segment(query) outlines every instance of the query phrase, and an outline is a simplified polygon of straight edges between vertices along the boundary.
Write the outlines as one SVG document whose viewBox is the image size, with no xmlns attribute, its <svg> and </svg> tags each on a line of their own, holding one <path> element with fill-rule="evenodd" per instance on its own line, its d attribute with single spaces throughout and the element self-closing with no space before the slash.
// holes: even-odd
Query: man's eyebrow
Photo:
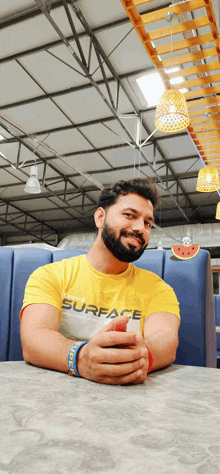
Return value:
<svg viewBox="0 0 220 474">
<path fill-rule="evenodd" d="M 128 208 L 124 208 L 123 211 L 131 211 L 135 213 L 136 214 L 140 214 L 138 210 L 137 212 L 137 210 L 130 207 L 126 207 Z M 153 218 L 150 216 L 146 218 L 148 219 L 148 220 L 152 222 L 153 222 Z"/>
<path fill-rule="evenodd" d="M 130 207 L 125 207 L 121 210 L 126 211 L 124 210 L 128 211 L 127 210 L 134 212 L 134 213 L 139 214 L 139 212 L 137 210 Z"/>
</svg>

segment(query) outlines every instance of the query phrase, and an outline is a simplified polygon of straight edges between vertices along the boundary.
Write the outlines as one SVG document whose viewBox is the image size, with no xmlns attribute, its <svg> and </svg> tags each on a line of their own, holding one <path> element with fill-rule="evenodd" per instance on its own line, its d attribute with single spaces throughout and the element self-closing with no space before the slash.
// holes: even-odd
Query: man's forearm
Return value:
<svg viewBox="0 0 220 474">
<path fill-rule="evenodd" d="M 149 336 L 143 337 L 147 347 L 149 347 L 151 353 L 153 357 L 153 365 L 151 370 L 156 370 L 165 367 L 174 362 L 176 356 L 176 352 L 178 345 L 178 337 L 171 330 L 165 330 Z"/>
<path fill-rule="evenodd" d="M 24 341 L 22 339 L 23 356 L 25 361 L 37 366 L 56 370 L 68 373 L 67 362 L 67 356 L 70 348 L 75 341 L 72 339 L 68 339 L 64 336 L 58 332 L 50 329 L 43 328 L 41 329 L 36 329 L 33 336 L 27 338 L 27 334 Z"/>
<path fill-rule="evenodd" d="M 136 333 L 124 331 L 114 331 L 115 321 L 111 322 L 91 338 L 88 344 L 82 346 L 78 354 L 77 367 L 80 376 L 92 381 L 109 384 L 119 385 L 131 383 L 141 383 L 146 379 L 145 362 L 146 357 L 146 371 L 147 369 L 147 351 L 142 337 Z M 67 358 L 69 350 L 75 340 L 65 338 L 58 331 L 48 328 L 31 327 L 23 321 L 24 326 L 21 335 L 24 359 L 31 364 L 64 372 L 68 372 L 67 367 Z M 119 316 L 118 321 L 127 324 L 126 316 Z M 138 337 L 143 341 L 141 345 Z"/>
</svg>

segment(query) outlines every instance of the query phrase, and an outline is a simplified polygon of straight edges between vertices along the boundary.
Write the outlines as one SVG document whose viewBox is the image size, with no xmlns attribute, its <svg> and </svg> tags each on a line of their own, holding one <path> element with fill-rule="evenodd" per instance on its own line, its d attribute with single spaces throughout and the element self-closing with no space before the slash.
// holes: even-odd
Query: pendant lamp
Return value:
<svg viewBox="0 0 220 474">
<path fill-rule="evenodd" d="M 216 215 L 215 218 L 219 220 L 220 220 L 220 201 L 217 205 L 216 211 Z"/>
<path fill-rule="evenodd" d="M 172 89 L 172 85 L 170 90 L 165 91 L 160 98 L 159 102 L 156 109 L 155 122 L 155 128 L 160 131 L 169 133 L 170 132 L 178 132 L 184 130 L 190 124 L 186 102 L 185 98 L 183 93 L 178 90 Z M 166 21 L 170 23 L 171 27 L 171 64 L 170 66 L 172 70 L 172 22 L 176 15 L 175 11 L 169 11 L 165 17 Z"/>
<path fill-rule="evenodd" d="M 214 167 L 209 165 L 204 167 L 199 171 L 196 189 L 201 192 L 210 192 L 217 191 L 220 187 L 219 177 L 218 170 Z M 210 113 L 206 112 L 204 114 L 205 119 L 209 119 L 211 115 Z M 208 152 L 208 135 L 207 137 L 207 154 Z M 208 131 L 208 121 L 207 123 L 207 133 Z"/>
<path fill-rule="evenodd" d="M 218 171 L 217 169 L 211 166 L 206 166 L 199 170 L 199 171 L 197 183 L 196 188 L 197 191 L 202 192 L 210 192 L 217 191 L 220 187 Z"/>
<path fill-rule="evenodd" d="M 177 90 L 171 89 L 164 92 L 161 97 L 158 104 L 156 109 L 155 124 L 155 128 L 160 131 L 165 132 L 178 132 L 186 128 L 189 124 L 189 120 L 187 107 L 185 98 L 183 94 Z"/>
<path fill-rule="evenodd" d="M 35 166 L 31 166 L 30 177 L 28 180 L 24 189 L 24 191 L 28 193 L 35 194 L 41 193 L 40 184 L 37 178 L 37 166 L 33 165 Z"/>
</svg>

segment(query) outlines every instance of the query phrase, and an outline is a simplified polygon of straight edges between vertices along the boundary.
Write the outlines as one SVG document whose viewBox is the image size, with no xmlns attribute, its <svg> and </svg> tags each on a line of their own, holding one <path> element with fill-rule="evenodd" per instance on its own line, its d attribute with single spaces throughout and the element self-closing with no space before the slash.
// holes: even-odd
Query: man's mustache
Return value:
<svg viewBox="0 0 220 474">
<path fill-rule="evenodd" d="M 142 235 L 135 233 L 133 233 L 129 232 L 131 233 L 122 230 L 120 234 L 122 236 L 132 236 L 138 239 L 141 243 L 142 244 L 143 244 L 144 246 L 145 242 L 143 238 Z"/>
</svg>

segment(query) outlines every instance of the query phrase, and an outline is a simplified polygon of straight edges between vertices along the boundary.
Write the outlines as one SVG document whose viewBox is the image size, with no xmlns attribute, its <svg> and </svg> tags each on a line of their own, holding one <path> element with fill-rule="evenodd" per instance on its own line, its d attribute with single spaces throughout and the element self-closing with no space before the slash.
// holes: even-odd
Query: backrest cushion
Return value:
<svg viewBox="0 0 220 474">
<path fill-rule="evenodd" d="M 215 295 L 215 320 L 216 326 L 219 326 L 220 328 L 220 295 Z M 217 332 L 216 334 L 217 348 L 218 353 L 220 350 L 220 333 Z"/>
<path fill-rule="evenodd" d="M 177 355 L 175 363 L 180 364 L 196 366 L 207 366 L 206 344 L 207 320 L 207 302 L 209 297 L 208 292 L 213 292 L 207 286 L 207 269 L 209 253 L 204 250 L 200 250 L 197 256 L 189 260 L 179 260 L 174 257 L 171 251 L 166 251 L 164 271 L 164 280 L 173 287 L 180 305 L 181 323 L 179 333 L 179 346 L 177 351 Z M 210 318 L 213 318 L 213 309 Z"/>
<path fill-rule="evenodd" d="M 5 247 L 0 247 L 0 260 L 1 264 L 0 279 L 0 289 L 1 287 L 0 296 L 0 315 L 1 313 L 0 322 L 0 361 L 6 361 L 8 357 L 9 335 L 10 320 L 9 319 L 10 312 L 11 294 L 12 269 L 13 263 L 13 249 Z"/>
<path fill-rule="evenodd" d="M 24 295 L 25 285 L 31 273 L 39 267 L 51 263 L 51 251 L 47 249 L 35 248 L 20 248 L 14 250 L 14 262 L 13 269 L 12 288 L 11 311 L 10 328 L 9 355 L 8 360 L 23 360 L 22 350 L 20 340 L 20 326 L 19 313 L 21 309 Z"/>
<path fill-rule="evenodd" d="M 52 252 L 52 262 L 60 261 L 60 260 L 69 258 L 87 253 L 87 251 L 79 249 L 66 249 L 62 250 L 56 250 Z"/>
<path fill-rule="evenodd" d="M 164 272 L 164 267 L 165 251 L 161 250 L 146 250 L 139 259 L 132 263 L 137 267 L 142 268 L 152 272 L 156 274 L 161 278 L 163 278 Z"/>
</svg>

